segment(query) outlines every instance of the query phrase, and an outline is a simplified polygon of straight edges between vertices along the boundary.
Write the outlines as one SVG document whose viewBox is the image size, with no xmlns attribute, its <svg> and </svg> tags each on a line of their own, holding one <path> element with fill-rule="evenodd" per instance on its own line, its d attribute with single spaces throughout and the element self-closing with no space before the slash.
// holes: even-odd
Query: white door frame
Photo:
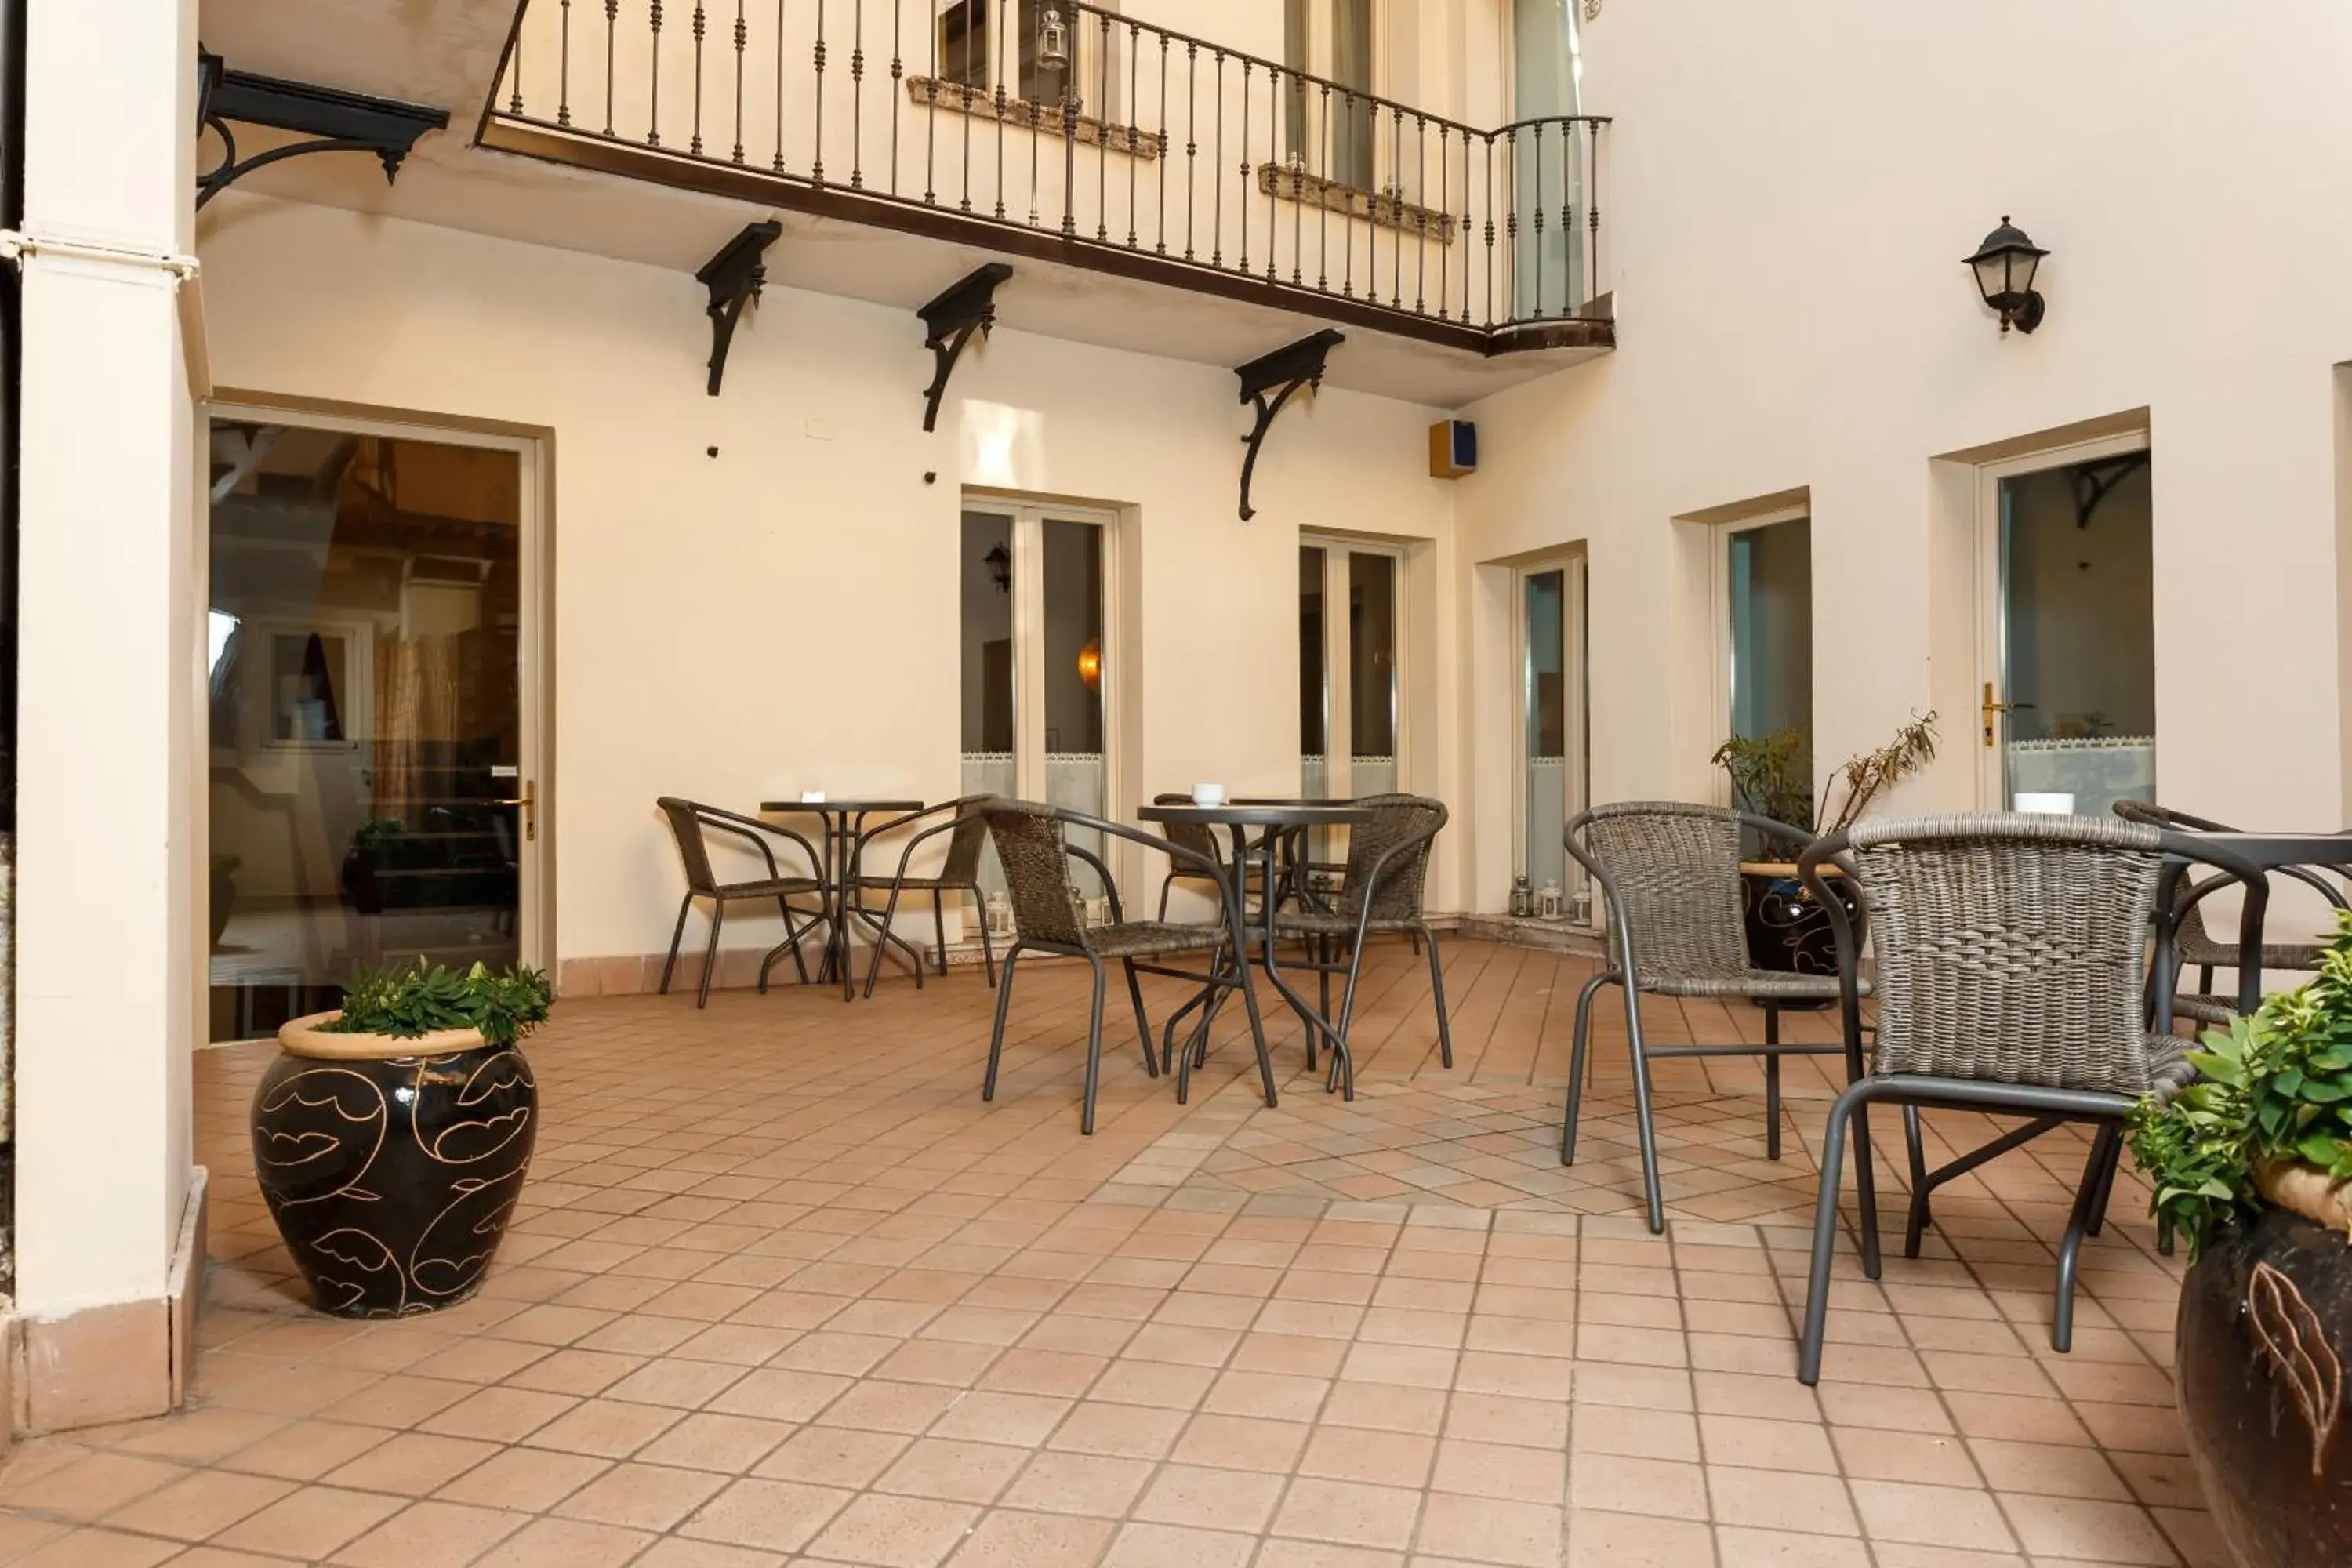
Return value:
<svg viewBox="0 0 2352 1568">
<path fill-rule="evenodd" d="M 207 400 L 198 409 L 207 437 L 213 421 L 226 419 L 515 453 L 519 463 L 518 757 L 520 767 L 517 793 L 532 796 L 524 816 L 532 827 L 518 846 L 518 965 L 550 970 L 554 958 L 554 804 L 551 660 L 548 522 L 545 508 L 550 492 L 547 444 L 538 437 L 434 424 L 427 416 L 414 419 L 344 415 L 258 402 Z M 210 597 L 209 543 L 205 573 L 198 584 L 197 625 L 204 626 Z"/>
<path fill-rule="evenodd" d="M 2000 712 L 1982 706 L 1989 689 L 1991 703 L 2005 703 L 2010 696 L 2005 661 L 2005 586 L 2001 555 L 2000 484 L 2004 479 L 2152 448 L 2149 431 L 2139 429 L 2100 438 L 2044 448 L 2028 454 L 1978 465 L 1974 511 L 1976 664 L 1968 723 L 1969 741 L 1976 756 L 1977 803 L 1981 811 L 2008 810 L 2005 786 L 2006 721 Z"/>
<path fill-rule="evenodd" d="M 1512 784 L 1512 869 L 1517 876 L 1528 866 L 1528 711 L 1532 701 L 1532 652 L 1526 610 L 1528 580 L 1555 571 L 1563 573 L 1562 656 L 1564 710 L 1564 815 L 1559 829 L 1589 803 L 1589 759 L 1587 752 L 1589 684 L 1589 650 L 1586 622 L 1589 562 L 1584 550 L 1578 548 L 1516 564 L 1511 572 L 1511 668 L 1516 689 L 1513 705 Z M 1567 857 L 1563 889 L 1573 895 L 1586 879 L 1580 866 Z"/>
</svg>

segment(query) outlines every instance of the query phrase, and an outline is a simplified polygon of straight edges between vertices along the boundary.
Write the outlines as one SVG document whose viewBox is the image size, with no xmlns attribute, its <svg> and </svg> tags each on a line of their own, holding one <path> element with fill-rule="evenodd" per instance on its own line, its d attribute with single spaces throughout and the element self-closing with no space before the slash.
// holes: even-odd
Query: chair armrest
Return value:
<svg viewBox="0 0 2352 1568">
<path fill-rule="evenodd" d="M 1096 871 L 1109 901 L 1112 920 L 1115 924 L 1123 921 L 1123 909 L 1116 883 L 1106 863 L 1092 852 L 1081 847 L 1067 843 L 1066 838 L 1064 848 L 1067 855 L 1087 864 Z"/>
<path fill-rule="evenodd" d="M 1862 1026 L 1859 988 L 1869 908 L 1868 893 L 1848 852 L 1848 839 L 1843 832 L 1808 841 L 1797 862 L 1801 882 L 1829 917 L 1839 958 L 1840 1007 L 1851 1073 L 1857 1071 L 1862 1061 Z M 1822 871 L 1823 865 L 1833 866 L 1840 874 L 1841 888 L 1832 890 Z"/>
<path fill-rule="evenodd" d="M 1357 940 L 1360 946 L 1368 933 L 1374 896 L 1391 862 L 1399 857 L 1431 845 L 1446 824 L 1441 821 L 1391 845 L 1380 855 L 1367 870 L 1364 879 L 1365 885 L 1360 899 L 1359 927 Z"/>
<path fill-rule="evenodd" d="M 1589 808 L 1569 820 L 1562 838 L 1569 854 L 1584 868 L 1601 889 L 1607 906 L 1619 963 L 1628 990 L 1633 987 L 1638 973 L 1632 931 L 1613 879 L 1607 868 L 1580 841 L 1595 816 Z"/>
</svg>

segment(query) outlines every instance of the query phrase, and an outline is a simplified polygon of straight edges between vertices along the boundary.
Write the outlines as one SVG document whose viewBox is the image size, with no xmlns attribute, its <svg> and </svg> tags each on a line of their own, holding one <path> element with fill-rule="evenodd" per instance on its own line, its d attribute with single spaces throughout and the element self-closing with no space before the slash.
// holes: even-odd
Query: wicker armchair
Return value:
<svg viewBox="0 0 2352 1568">
<path fill-rule="evenodd" d="M 1845 1046 L 1790 1045 L 1780 1039 L 1780 1007 L 1787 1002 L 1833 1002 L 1840 994 L 1837 976 L 1758 970 L 1748 953 L 1740 868 L 1743 827 L 1804 847 L 1812 843 L 1810 834 L 1767 818 L 1720 807 L 1670 802 L 1635 802 L 1600 806 L 1579 814 L 1566 826 L 1565 847 L 1601 888 L 1609 907 L 1609 965 L 1588 980 L 1577 999 L 1560 1163 L 1573 1164 L 1593 1001 L 1603 985 L 1617 984 L 1624 990 L 1650 1229 L 1661 1233 L 1665 1226 L 1647 1064 L 1659 1058 L 1760 1056 L 1765 1068 L 1767 1155 L 1781 1156 L 1780 1058 L 1790 1055 L 1848 1055 L 1850 1075 L 1861 1073 L 1861 1058 Z M 1744 999 L 1762 1006 L 1765 1014 L 1765 1042 L 1650 1046 L 1643 1027 L 1640 999 L 1644 994 L 1677 998 Z"/>
<path fill-rule="evenodd" d="M 1329 988 L 1333 974 L 1345 975 L 1335 1038 L 1345 1040 L 1352 1016 L 1365 942 L 1373 935 L 1405 935 L 1427 952 L 1442 1062 L 1449 1069 L 1454 1064 L 1439 945 L 1424 917 L 1424 887 L 1432 847 L 1449 819 L 1448 808 L 1438 800 L 1402 793 L 1365 796 L 1354 803 L 1375 811 L 1372 820 L 1349 828 L 1347 858 L 1338 895 L 1325 907 L 1301 894 L 1299 909 L 1276 913 L 1275 929 L 1279 935 L 1307 938 L 1313 948 L 1345 946 L 1346 961 L 1317 955 L 1303 966 L 1318 971 L 1321 991 L 1320 1018 L 1331 1017 Z M 1347 1073 L 1352 1095 L 1352 1068 L 1345 1053 L 1334 1051 L 1333 1072 Z M 1313 1069 L 1319 1021 L 1307 1031 L 1307 1067 Z"/>
<path fill-rule="evenodd" d="M 1814 843 L 1800 858 L 1800 876 L 1829 906 L 1840 952 L 1841 1007 L 1850 1052 L 1861 1054 L 1860 924 L 1865 921 L 1877 970 L 1873 1070 L 1845 1089 L 1829 1115 L 1798 1376 L 1809 1385 L 1819 1377 L 1847 1126 L 1853 1127 L 1863 1268 L 1874 1279 L 1882 1268 L 1865 1110 L 1880 1101 L 2030 1116 L 2029 1123 L 1932 1173 L 1925 1170 L 1914 1121 L 1909 1121 L 1915 1224 L 1906 1251 L 1915 1256 L 1926 1194 L 1937 1184 L 2066 1121 L 2097 1128 L 2059 1253 L 2052 1344 L 2070 1349 L 2075 1269 L 2084 1237 L 2098 1232 L 2120 1152 L 2125 1118 L 2142 1094 L 2175 1090 L 2195 1076 L 2170 1026 L 2168 930 L 2159 927 L 2158 1026 L 2151 1031 L 2145 1010 L 2146 939 L 2153 914 L 2191 861 L 2220 868 L 2246 888 L 2244 928 L 2256 949 L 2268 891 L 2259 869 L 2223 850 L 2142 822 L 2039 816 L 1976 815 L 1869 823 Z M 1859 907 L 1859 921 L 1827 895 L 1823 869 L 1834 864 Z"/>
<path fill-rule="evenodd" d="M 2201 905 L 2205 889 L 2182 883 L 2173 906 L 2176 969 L 2196 964 L 2200 971 L 2197 991 L 2173 996 L 2175 1015 L 2206 1024 L 2225 1025 L 2235 1010 L 2235 999 L 2214 993 L 2215 970 L 2236 966 L 2241 956 L 2239 947 L 2215 940 L 2208 929 Z M 2159 805 L 2127 800 L 2114 803 L 2116 816 L 2162 828 L 2200 833 L 2235 833 L 2239 829 Z M 2261 952 L 2263 969 L 2316 972 L 2326 948 L 2320 943 L 2265 943 Z M 2279 872 L 2315 887 L 2336 908 L 2345 908 L 2345 897 L 2311 870 L 2298 867 L 2282 867 Z"/>
<path fill-rule="evenodd" d="M 771 966 L 788 951 L 803 984 L 810 979 L 798 943 L 824 919 L 824 856 L 801 834 L 769 822 L 676 797 L 658 797 L 656 805 L 671 827 L 688 883 L 680 905 L 659 986 L 660 994 L 668 993 L 688 911 L 698 898 L 710 900 L 712 910 L 709 943 L 697 1005 L 707 1006 L 727 904 L 733 901 L 774 900 L 782 913 L 786 932 L 784 941 L 762 957 L 758 989 L 765 994 Z M 735 883 L 719 883 L 712 866 L 704 833 L 719 832 L 749 841 L 761 852 L 769 874 L 766 879 Z M 772 839 L 787 839 L 805 853 L 814 876 L 784 876 L 776 862 Z M 796 910 L 789 900 L 803 893 L 817 896 L 819 909 Z M 795 915 L 807 920 L 805 928 L 796 923 Z"/>
<path fill-rule="evenodd" d="M 1216 959 L 1229 943 L 1234 955 L 1243 953 L 1244 917 L 1213 862 L 1175 844 L 1116 823 L 1064 808 L 996 797 L 975 808 L 997 849 L 1013 907 L 1019 934 L 1005 954 L 982 1091 L 983 1101 L 993 1100 L 1010 1001 L 1019 959 L 1030 951 L 1084 958 L 1094 971 L 1080 1131 L 1093 1132 L 1099 1077 L 1106 961 L 1117 960 L 1124 970 L 1148 1073 L 1157 1078 L 1160 1068 L 1138 976 L 1145 973 L 1171 975 L 1208 985 L 1218 982 Z M 1092 852 L 1066 841 L 1066 829 L 1074 826 L 1151 847 L 1219 879 L 1220 918 L 1205 924 L 1127 920 L 1109 868 Z M 1073 857 L 1094 868 L 1110 900 L 1111 922 L 1095 927 L 1083 922 L 1068 862 Z M 1245 988 L 1266 1103 L 1273 1106 L 1276 1093 L 1254 994 Z M 1150 961 L 1191 952 L 1211 954 L 1210 973 L 1166 968 Z"/>
<path fill-rule="evenodd" d="M 1161 879 L 1157 919 L 1165 921 L 1172 887 L 1179 882 L 1213 882 L 1223 887 L 1227 874 L 1220 839 L 1213 828 L 1198 824 L 1171 823 L 1160 826 L 1166 842 L 1186 851 L 1185 858 L 1170 855 L 1170 868 Z M 1193 803 L 1189 794 L 1164 793 L 1153 795 L 1153 805 L 1184 805 Z M 1259 871 L 1254 863 L 1244 867 L 1244 876 L 1253 892 L 1258 891 Z M 1216 868 L 1213 871 L 1201 868 L 1202 858 Z"/>
<path fill-rule="evenodd" d="M 984 794 L 956 798 L 894 819 L 867 831 L 866 839 L 920 824 L 932 817 L 945 818 L 918 831 L 906 841 L 895 872 L 887 878 L 870 876 L 859 868 L 852 895 L 867 889 L 888 889 L 882 929 L 888 929 L 902 893 L 929 892 L 933 910 L 936 963 L 942 977 L 948 969 L 943 906 L 947 892 L 967 892 L 977 909 L 983 902 L 979 882 L 981 856 L 988 839 L 987 826 L 974 808 L 995 797 Z M 944 858 L 936 873 L 920 876 L 910 871 L 916 849 L 925 842 L 943 835 L 950 836 Z M 995 984 L 994 958 L 984 915 L 979 921 L 986 980 L 992 987 Z M 887 943 L 877 941 L 864 987 L 864 996 L 872 997 Z M 919 990 L 924 979 L 919 961 L 914 968 Z"/>
</svg>

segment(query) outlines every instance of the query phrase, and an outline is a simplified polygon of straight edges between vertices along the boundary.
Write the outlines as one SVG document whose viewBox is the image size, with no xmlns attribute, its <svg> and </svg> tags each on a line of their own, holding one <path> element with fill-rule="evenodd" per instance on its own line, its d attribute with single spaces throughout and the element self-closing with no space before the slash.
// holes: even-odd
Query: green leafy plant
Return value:
<svg viewBox="0 0 2352 1568">
<path fill-rule="evenodd" d="M 1807 726 L 1791 726 L 1757 737 L 1731 736 L 1719 746 L 1710 760 L 1729 773 L 1737 801 L 1748 811 L 1822 835 L 1851 827 L 1873 801 L 1925 766 L 1936 757 L 1937 714 L 1932 710 L 1924 715 L 1915 714 L 1885 746 L 1852 756 L 1835 771 L 1817 795 L 1809 774 L 1811 735 Z M 1785 851 L 1785 845 L 1766 847 Z"/>
<path fill-rule="evenodd" d="M 352 847 L 363 855 L 373 855 L 404 835 L 406 830 L 404 823 L 396 818 L 369 817 L 362 820 L 354 830 L 352 838 Z"/>
<path fill-rule="evenodd" d="M 2317 978 L 2294 991 L 2270 995 L 2257 1013 L 2205 1034 L 2202 1049 L 2187 1053 L 2202 1078 L 2168 1100 L 2151 1094 L 2136 1106 L 2129 1126 L 2132 1152 L 2154 1188 L 2153 1209 L 2161 1237 L 2185 1237 L 2193 1260 L 2209 1238 L 2262 1204 L 2262 1178 L 2277 1166 L 2297 1163 L 2314 1167 L 2336 1182 L 2352 1178 L 2352 910 L 2338 914 L 2338 928 Z"/>
<path fill-rule="evenodd" d="M 429 965 L 422 956 L 406 970 L 393 967 L 360 973 L 345 984 L 345 1003 L 340 1018 L 321 1026 L 330 1032 L 376 1034 L 408 1039 L 438 1030 L 474 1027 L 490 1045 L 509 1045 L 522 1037 L 548 1016 L 552 1002 L 551 987 L 542 971 L 513 967 L 495 974 L 478 962 L 462 975 L 442 965 Z"/>
</svg>

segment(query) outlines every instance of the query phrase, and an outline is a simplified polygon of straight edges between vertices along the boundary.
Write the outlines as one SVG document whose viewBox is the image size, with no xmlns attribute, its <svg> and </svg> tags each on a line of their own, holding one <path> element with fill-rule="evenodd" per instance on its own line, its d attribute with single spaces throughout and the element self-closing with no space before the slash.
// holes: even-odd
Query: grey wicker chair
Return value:
<svg viewBox="0 0 2352 1568">
<path fill-rule="evenodd" d="M 803 984 L 810 979 L 798 942 L 825 920 L 824 858 L 799 833 L 769 822 L 677 797 L 659 797 L 656 804 L 671 828 L 688 883 L 680 905 L 659 986 L 660 994 L 668 993 L 688 912 L 697 898 L 711 900 L 712 911 L 709 944 L 696 1005 L 706 1006 L 715 969 L 726 908 L 730 902 L 774 900 L 782 912 L 786 929 L 785 940 L 762 957 L 758 989 L 764 994 L 772 964 L 788 951 Z M 717 880 L 704 833 L 718 832 L 749 840 L 763 856 L 769 875 L 765 879 L 727 884 Z M 775 859 L 772 839 L 790 840 L 806 855 L 814 876 L 783 876 Z M 796 910 L 791 901 L 793 896 L 815 894 L 819 909 Z M 796 914 L 808 923 L 796 924 Z"/>
<path fill-rule="evenodd" d="M 1781 1154 L 1781 1058 L 1790 1055 L 1849 1055 L 1849 1075 L 1859 1075 L 1862 1062 L 1843 1045 L 1791 1045 L 1780 1039 L 1780 1008 L 1786 1002 L 1830 1003 L 1840 995 L 1837 976 L 1756 969 L 1748 954 L 1740 871 L 1743 828 L 1801 847 L 1811 845 L 1811 835 L 1768 818 L 1721 807 L 1671 802 L 1632 802 L 1596 807 L 1579 814 L 1566 826 L 1565 847 L 1599 885 L 1609 907 L 1609 964 L 1585 983 L 1577 1002 L 1560 1163 L 1573 1164 L 1593 1002 L 1601 987 L 1615 984 L 1624 990 L 1649 1227 L 1663 1233 L 1664 1217 L 1649 1077 L 1649 1061 L 1663 1058 L 1759 1056 L 1764 1064 L 1767 1157 L 1777 1160 Z M 1643 1028 L 1640 997 L 1643 995 L 1748 1000 L 1765 1010 L 1765 1042 L 1650 1046 Z"/>
<path fill-rule="evenodd" d="M 1165 921 L 1171 890 L 1179 881 L 1195 883 L 1208 881 L 1223 886 L 1227 874 L 1220 838 L 1213 828 L 1198 824 L 1161 824 L 1161 831 L 1167 842 L 1186 850 L 1189 859 L 1170 856 L 1170 868 L 1161 879 L 1157 917 Z M 1164 793 L 1153 795 L 1154 805 L 1182 805 L 1193 804 L 1190 794 Z M 1244 868 L 1244 876 L 1254 893 L 1258 891 L 1259 871 L 1254 863 Z M 1200 868 L 1199 860 L 1204 858 L 1216 868 L 1213 872 Z"/>
<path fill-rule="evenodd" d="M 2247 947 L 2257 952 L 2268 888 L 2257 868 L 2191 836 L 2126 820 L 1979 814 L 1868 823 L 1813 843 L 1800 858 L 1800 875 L 1829 908 L 1840 953 L 1840 1005 L 1850 1053 L 1861 1057 L 1860 957 L 1864 924 L 1875 962 L 1875 1039 L 1871 1071 L 1852 1082 L 1833 1105 L 1822 1146 L 1809 1295 L 1801 1343 L 1799 1379 L 1809 1385 L 1819 1378 L 1847 1127 L 1853 1126 L 1864 1271 L 1875 1279 L 1882 1267 L 1865 1110 L 1880 1102 L 2023 1115 L 2032 1121 L 1933 1173 L 1925 1170 L 1914 1121 L 1909 1126 L 1915 1223 L 1906 1250 L 1916 1257 L 1926 1194 L 1937 1184 L 2065 1121 L 2097 1127 L 2060 1250 L 2051 1342 L 2060 1352 L 2071 1348 L 2074 1288 L 2081 1242 L 2099 1230 L 2120 1152 L 2125 1118 L 2143 1094 L 2174 1092 L 2195 1076 L 2169 1026 L 2170 925 L 2158 925 L 2157 1027 L 2143 1010 L 2148 925 L 2192 862 L 2221 868 L 2244 887 Z M 1827 894 L 1823 871 L 1834 864 L 1859 908 L 1858 918 Z M 2249 994 L 2259 994 L 2259 959 L 2250 959 Z"/>
<path fill-rule="evenodd" d="M 2195 992 L 2175 994 L 2175 1015 L 2206 1024 L 2225 1026 L 2234 1010 L 2235 999 L 2214 993 L 2215 970 L 2235 966 L 2241 954 L 2237 946 L 2216 940 L 2208 930 L 2201 904 L 2203 889 L 2183 883 L 2177 894 L 2173 910 L 2175 957 L 2179 967 L 2197 966 L 2200 973 Z M 2159 805 L 2132 801 L 2117 801 L 2112 809 L 2118 817 L 2174 830 L 2204 833 L 2235 833 L 2240 829 Z M 2316 971 L 2326 950 L 2321 943 L 2264 943 L 2261 956 L 2264 970 Z M 2281 873 L 2314 886 L 2337 909 L 2346 906 L 2343 895 L 2306 868 L 2279 867 Z"/>
<path fill-rule="evenodd" d="M 1160 1070 L 1138 976 L 1144 973 L 1171 975 L 1208 985 L 1220 983 L 1218 960 L 1228 947 L 1236 956 L 1244 953 L 1244 916 L 1213 863 L 1180 846 L 1125 826 L 1064 808 L 999 797 L 975 808 L 998 850 L 1019 931 L 1004 959 L 982 1092 L 983 1101 L 993 1100 L 1011 997 L 1020 957 L 1033 952 L 1084 958 L 1094 971 L 1080 1131 L 1093 1132 L 1099 1078 L 1106 961 L 1117 960 L 1124 969 L 1147 1070 L 1156 1078 Z M 1126 920 L 1115 881 L 1103 859 L 1066 838 L 1070 826 L 1147 846 L 1218 879 L 1220 916 L 1204 924 Z M 1068 862 L 1075 858 L 1094 868 L 1110 901 L 1111 923 L 1093 927 L 1083 922 Z M 1276 1092 L 1254 993 L 1245 988 L 1266 1104 L 1276 1104 Z M 1150 961 L 1193 952 L 1211 955 L 1208 973 L 1174 969 Z"/>
<path fill-rule="evenodd" d="M 935 959 L 941 976 L 948 971 L 943 905 L 949 892 L 967 892 L 977 909 L 983 902 L 979 882 L 981 856 L 988 839 L 987 826 L 974 808 L 995 797 L 974 794 L 897 817 L 868 831 L 863 837 L 867 840 L 935 818 L 944 818 L 915 832 L 905 843 L 895 872 L 885 879 L 863 872 L 861 840 L 855 893 L 869 889 L 887 889 L 882 929 L 888 930 L 901 895 L 909 891 L 929 894 L 934 919 Z M 936 873 L 918 876 L 910 868 L 918 847 L 942 835 L 950 836 L 945 856 Z M 993 946 L 983 917 L 979 922 L 985 977 L 992 987 L 995 984 Z M 887 943 L 876 942 L 863 994 L 871 999 Z M 924 980 L 920 963 L 915 964 L 918 989 Z"/>
<path fill-rule="evenodd" d="M 1333 975 L 1345 975 L 1335 1037 L 1344 1041 L 1352 1017 L 1365 943 L 1374 935 L 1404 935 L 1425 951 L 1430 969 L 1442 1064 L 1453 1067 L 1449 1016 L 1439 944 L 1426 921 L 1423 904 L 1427 869 L 1433 843 L 1449 820 L 1448 808 L 1439 800 L 1403 793 L 1363 796 L 1354 804 L 1374 810 L 1373 819 L 1349 828 L 1347 858 L 1337 895 L 1325 905 L 1301 892 L 1298 908 L 1276 912 L 1276 934 L 1307 939 L 1317 954 L 1302 966 L 1317 971 L 1321 990 L 1320 1018 L 1311 1021 L 1306 1035 L 1309 1071 L 1315 1067 L 1317 1035 L 1331 1014 L 1329 985 Z M 1331 1070 L 1346 1075 L 1348 1090 L 1352 1097 L 1352 1067 L 1346 1053 L 1335 1051 Z M 1322 955 L 1326 948 L 1345 950 L 1346 961 Z"/>
</svg>

